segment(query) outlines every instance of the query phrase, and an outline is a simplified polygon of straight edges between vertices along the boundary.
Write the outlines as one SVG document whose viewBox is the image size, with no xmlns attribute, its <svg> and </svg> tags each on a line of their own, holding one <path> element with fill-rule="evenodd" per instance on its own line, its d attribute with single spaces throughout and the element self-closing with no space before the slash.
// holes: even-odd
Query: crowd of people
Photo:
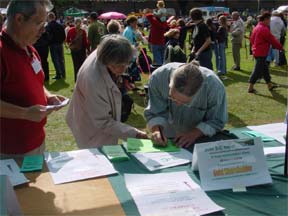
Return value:
<svg viewBox="0 0 288 216">
<path fill-rule="evenodd" d="M 74 136 L 79 148 L 99 147 L 106 144 L 117 144 L 119 138 L 125 139 L 129 137 L 148 138 L 147 133 L 120 121 L 123 108 L 124 96 L 128 90 L 122 75 L 128 71 L 128 76 L 133 77 L 132 82 L 140 79 L 135 74 L 135 68 L 140 68 L 140 71 L 151 72 L 150 64 L 154 64 L 157 68 L 149 79 L 149 101 L 144 113 L 152 140 L 159 145 L 166 145 L 168 138 L 172 138 L 178 146 L 187 147 L 203 136 L 212 136 L 223 129 L 228 119 L 225 88 L 220 78 L 227 73 L 226 56 L 225 51 L 227 47 L 228 33 L 231 34 L 232 51 L 234 63 L 233 70 L 241 70 L 240 51 L 247 27 L 251 25 L 249 38 L 251 43 L 251 50 L 255 60 L 255 67 L 249 80 L 248 93 L 255 93 L 254 84 L 263 77 L 270 91 L 278 87 L 270 81 L 269 62 L 274 58 L 276 64 L 280 64 L 280 55 L 283 51 L 284 40 L 287 24 L 279 12 L 266 12 L 258 16 L 257 26 L 250 18 L 245 24 L 237 11 L 232 12 L 233 23 L 228 23 L 227 18 L 223 13 L 212 19 L 204 20 L 200 9 L 194 8 L 190 9 L 189 17 L 177 19 L 173 17 L 168 19 L 164 1 L 158 1 L 156 11 L 146 10 L 143 16 L 149 23 L 149 35 L 145 36 L 143 23 L 139 23 L 139 18 L 133 15 L 127 17 L 124 23 L 113 19 L 105 24 L 99 21 L 97 12 L 92 12 L 88 18 L 71 20 L 67 20 L 65 27 L 51 11 L 51 0 L 32 0 L 27 2 L 19 0 L 11 0 L 8 6 L 6 21 L 2 28 L 0 39 L 1 73 L 0 79 L 1 85 L 1 146 L 0 150 L 1 157 L 7 157 L 28 154 L 39 154 L 45 150 L 45 125 L 47 116 L 60 108 L 47 109 L 47 105 L 57 105 L 66 99 L 62 96 L 51 94 L 44 86 L 44 82 L 49 80 L 48 50 L 57 73 L 53 79 L 65 79 L 66 75 L 64 56 L 64 45 L 70 50 L 74 69 L 75 86 L 66 117 L 66 121 Z M 147 44 L 153 56 L 153 63 L 141 45 Z M 186 47 L 187 32 L 191 32 L 190 47 Z M 213 72 L 212 56 L 214 52 L 216 59 L 216 65 Z M 141 54 L 144 59 L 145 69 L 140 60 Z M 270 21 L 276 24 L 269 25 Z"/>
</svg>

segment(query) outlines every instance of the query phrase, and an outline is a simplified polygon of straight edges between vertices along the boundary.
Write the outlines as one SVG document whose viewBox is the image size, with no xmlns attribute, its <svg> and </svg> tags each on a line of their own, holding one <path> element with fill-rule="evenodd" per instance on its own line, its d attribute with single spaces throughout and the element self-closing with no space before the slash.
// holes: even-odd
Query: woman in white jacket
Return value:
<svg viewBox="0 0 288 216">
<path fill-rule="evenodd" d="M 146 133 L 128 125 L 120 122 L 121 116 L 121 93 L 117 85 L 121 75 L 125 72 L 133 56 L 133 48 L 128 40 L 119 35 L 109 35 L 103 39 L 96 50 L 90 54 L 81 67 L 78 76 L 77 81 L 69 107 L 66 118 L 67 123 L 71 130 L 75 138 L 79 148 L 86 148 L 99 147 L 108 144 L 117 144 L 119 138 L 124 139 L 128 137 L 147 138 Z"/>
</svg>

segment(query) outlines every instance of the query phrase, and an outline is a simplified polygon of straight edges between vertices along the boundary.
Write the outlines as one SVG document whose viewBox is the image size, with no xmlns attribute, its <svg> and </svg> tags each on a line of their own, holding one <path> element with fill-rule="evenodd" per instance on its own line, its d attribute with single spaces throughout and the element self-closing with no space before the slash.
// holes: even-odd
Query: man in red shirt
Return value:
<svg viewBox="0 0 288 216">
<path fill-rule="evenodd" d="M 44 25 L 46 20 L 48 8 L 52 6 L 50 0 L 41 0 L 43 1 L 33 0 L 26 1 L 20 0 L 14 0 L 9 3 L 7 14 L 7 28 L 2 31 L 0 35 L 0 81 L 1 85 L 0 116 L 1 131 L 0 154 L 1 158 L 13 156 L 17 157 L 26 154 L 42 154 L 45 148 L 44 140 L 45 136 L 44 126 L 46 122 L 46 118 L 54 109 L 47 109 L 46 105 L 54 105 L 58 104 L 66 98 L 54 95 L 48 92 L 43 85 L 44 83 L 44 73 L 41 67 L 40 59 L 37 52 L 31 45 L 34 44 L 44 31 Z"/>
<path fill-rule="evenodd" d="M 271 44 L 273 48 L 281 50 L 283 49 L 282 45 L 278 41 L 271 33 L 269 28 L 271 15 L 269 13 L 265 13 L 259 16 L 259 22 L 253 30 L 250 40 L 252 47 L 253 56 L 255 57 L 255 66 L 253 71 L 250 77 L 249 82 L 248 93 L 255 93 L 256 91 L 254 88 L 256 81 L 263 76 L 268 88 L 271 91 L 278 86 L 272 84 L 271 79 L 269 72 L 269 66 L 266 61 L 266 60 Z"/>
</svg>

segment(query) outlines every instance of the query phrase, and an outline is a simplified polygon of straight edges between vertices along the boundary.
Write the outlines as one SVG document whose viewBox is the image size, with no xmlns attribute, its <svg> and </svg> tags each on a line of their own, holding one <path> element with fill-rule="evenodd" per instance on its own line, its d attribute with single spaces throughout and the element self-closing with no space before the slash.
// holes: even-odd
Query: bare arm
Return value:
<svg viewBox="0 0 288 216">
<path fill-rule="evenodd" d="M 0 116 L 1 118 L 18 119 L 27 120 L 37 122 L 39 122 L 53 111 L 49 110 L 51 111 L 47 111 L 45 106 L 40 105 L 36 105 L 28 107 L 22 107 L 0 100 Z"/>
</svg>

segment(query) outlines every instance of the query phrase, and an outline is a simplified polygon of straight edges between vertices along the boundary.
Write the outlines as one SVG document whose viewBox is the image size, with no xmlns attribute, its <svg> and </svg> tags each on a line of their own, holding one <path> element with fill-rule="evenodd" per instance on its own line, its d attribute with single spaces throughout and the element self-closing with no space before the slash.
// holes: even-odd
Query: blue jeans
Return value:
<svg viewBox="0 0 288 216">
<path fill-rule="evenodd" d="M 207 68 L 213 70 L 212 59 L 212 53 L 211 49 L 208 49 L 208 50 L 201 53 L 200 54 L 197 58 L 196 60 L 198 60 L 200 64 L 200 66 L 206 67 Z"/>
<path fill-rule="evenodd" d="M 65 68 L 64 57 L 63 44 L 54 44 L 50 45 L 50 50 L 51 58 L 53 62 L 56 72 L 56 77 L 60 77 L 58 78 L 64 77 L 65 79 Z"/>
<path fill-rule="evenodd" d="M 164 60 L 164 57 L 165 45 L 155 45 L 151 44 L 151 47 L 153 55 L 154 61 L 156 65 L 162 65 Z"/>
<path fill-rule="evenodd" d="M 226 46 L 225 42 L 221 43 L 216 43 L 215 50 L 216 66 L 218 72 L 222 74 L 226 74 L 227 70 L 226 69 L 226 55 L 225 50 Z"/>
</svg>

